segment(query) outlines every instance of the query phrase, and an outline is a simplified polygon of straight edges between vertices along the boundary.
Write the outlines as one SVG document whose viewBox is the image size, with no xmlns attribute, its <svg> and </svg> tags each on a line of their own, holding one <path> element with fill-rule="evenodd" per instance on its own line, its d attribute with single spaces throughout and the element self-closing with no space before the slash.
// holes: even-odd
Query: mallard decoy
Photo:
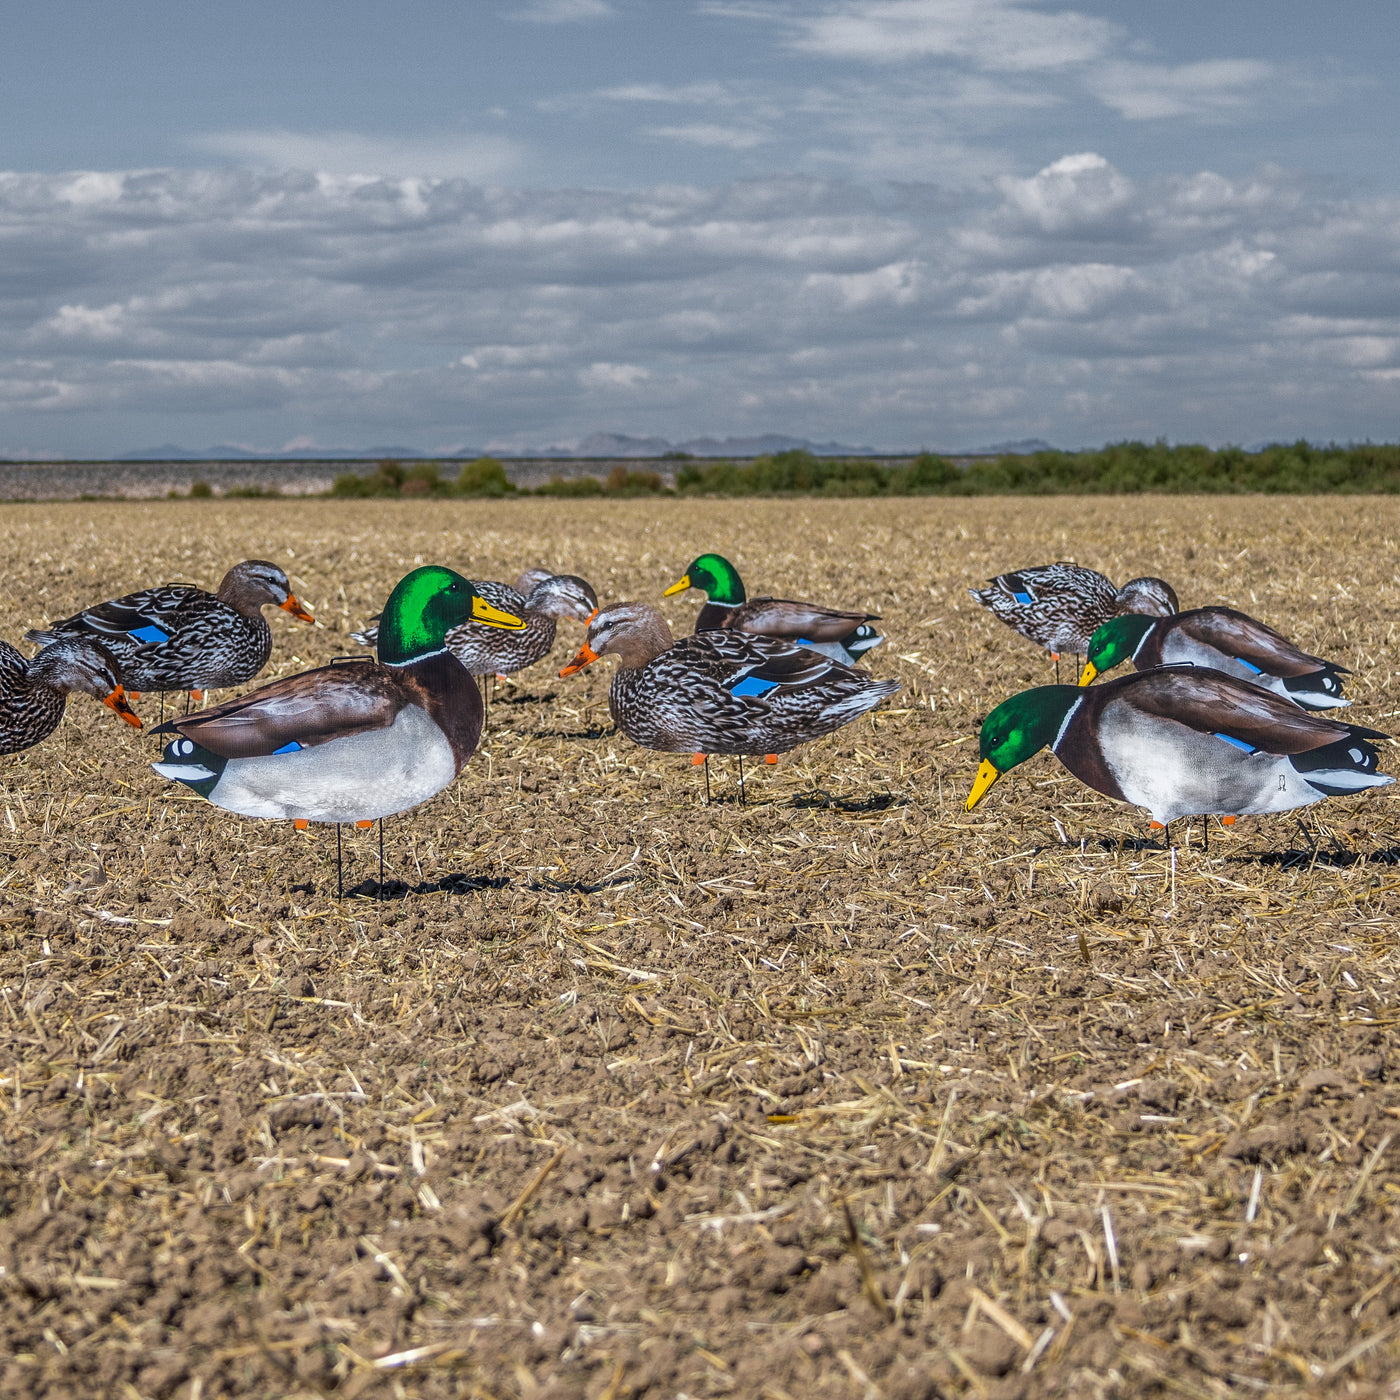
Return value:
<svg viewBox="0 0 1400 1400">
<path fill-rule="evenodd" d="M 1178 665 L 1130 674 L 1093 687 L 1047 686 L 1028 690 L 1006 700 L 986 717 L 980 732 L 980 767 L 965 808 L 972 811 L 1000 776 L 1048 746 L 1071 773 L 1097 792 L 1147 809 L 1154 824 L 1164 826 L 1181 816 L 1263 814 L 1289 811 L 1331 796 L 1340 796 L 1391 783 L 1393 778 L 1378 771 L 1379 756 L 1372 742 L 1388 737 L 1378 731 L 1321 718 L 1257 686 L 1216 671 Z"/>
<path fill-rule="evenodd" d="M 1022 569 L 992 578 L 987 589 L 970 589 L 971 596 L 1014 630 L 1052 653 L 1057 665 L 1061 654 L 1083 655 L 1094 631 L 1108 619 L 1128 612 L 1168 617 L 1178 611 L 1177 595 L 1168 583 L 1157 577 L 1134 578 L 1117 590 L 1108 578 L 1094 570 L 1064 560 L 1053 564 Z"/>
<path fill-rule="evenodd" d="M 704 631 L 677 641 L 658 609 L 646 603 L 628 602 L 601 611 L 590 625 L 587 641 L 561 675 L 571 675 L 610 652 L 620 659 L 609 689 L 610 713 L 620 729 L 635 743 L 652 750 L 770 758 L 825 735 L 865 713 L 902 687 L 896 680 L 876 681 L 862 672 L 795 643 L 723 629 Z"/>
<path fill-rule="evenodd" d="M 1351 672 L 1338 664 L 1305 652 L 1273 629 L 1243 613 L 1228 607 L 1207 607 L 1156 619 L 1138 614 L 1122 615 L 1101 625 L 1090 639 L 1080 685 L 1088 685 L 1095 677 L 1130 659 L 1139 672 L 1166 664 L 1190 664 L 1228 674 L 1279 695 L 1308 710 L 1323 710 L 1350 705 L 1342 694 L 1342 676 Z"/>
<path fill-rule="evenodd" d="M 814 604 L 763 596 L 750 599 L 735 567 L 721 556 L 711 553 L 697 557 L 678 581 L 665 590 L 663 596 L 671 596 L 693 587 L 705 591 L 707 598 L 697 617 L 695 633 L 724 629 L 791 641 L 851 666 L 884 639 L 869 624 L 880 619 L 879 615 L 862 612 L 832 610 Z"/>
<path fill-rule="evenodd" d="M 496 581 L 473 581 L 477 594 L 499 610 L 525 619 L 525 631 L 507 633 L 470 620 L 448 632 L 447 647 L 473 676 L 508 675 L 544 659 L 555 642 L 557 619 L 570 618 L 587 623 L 599 609 L 593 587 L 579 576 L 543 574 L 524 597 L 515 587 Z M 372 625 L 351 636 L 363 645 L 375 645 L 378 627 Z M 516 582 L 526 582 L 539 571 L 529 571 Z"/>
<path fill-rule="evenodd" d="M 247 683 L 263 669 L 271 655 L 272 633 L 260 610 L 271 602 L 305 623 L 315 621 L 292 594 L 287 575 L 279 566 L 264 560 L 245 560 L 229 569 L 214 595 L 189 585 L 173 584 L 153 587 L 95 605 L 47 627 L 27 632 L 28 639 L 45 646 L 65 636 L 81 636 L 100 641 L 118 661 L 125 684 L 133 694 L 188 690 L 199 700 L 205 690 Z"/>
<path fill-rule="evenodd" d="M 63 717 L 68 695 L 75 691 L 85 693 L 107 705 L 126 722 L 139 729 L 142 722 L 128 703 L 116 658 L 102 644 L 86 638 L 72 637 L 56 641 L 28 660 L 8 642 L 0 641 L 0 753 L 9 754 L 28 749 L 50 735 Z"/>
<path fill-rule="evenodd" d="M 414 808 L 443 789 L 461 772 L 481 737 L 482 703 L 475 681 L 445 645 L 449 632 L 471 618 L 483 625 L 520 632 L 525 621 L 490 606 L 465 578 L 444 567 L 426 566 L 409 573 L 392 591 L 380 619 L 377 662 L 367 659 L 294 674 L 225 703 L 163 725 L 154 732 L 176 735 L 153 768 L 166 778 L 183 783 L 218 806 L 248 817 L 324 823 L 369 822 Z"/>
</svg>

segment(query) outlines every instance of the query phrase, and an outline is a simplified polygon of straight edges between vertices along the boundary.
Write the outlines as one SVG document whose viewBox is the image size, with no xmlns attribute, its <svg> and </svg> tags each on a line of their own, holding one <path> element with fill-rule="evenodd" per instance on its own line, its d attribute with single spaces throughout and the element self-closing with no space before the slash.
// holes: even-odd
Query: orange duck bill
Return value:
<svg viewBox="0 0 1400 1400">
<path fill-rule="evenodd" d="M 315 619 L 301 604 L 295 595 L 289 594 L 286 600 L 278 605 L 298 620 L 309 623 L 314 623 Z"/>
<path fill-rule="evenodd" d="M 123 686 L 119 685 L 103 699 L 102 703 L 109 707 L 127 723 L 138 729 L 142 727 L 141 719 L 128 702 L 127 696 Z"/>
<path fill-rule="evenodd" d="M 585 642 L 573 660 L 564 668 L 559 673 L 562 678 L 577 672 L 598 659 L 598 654 L 593 651 L 589 645 Z"/>
</svg>

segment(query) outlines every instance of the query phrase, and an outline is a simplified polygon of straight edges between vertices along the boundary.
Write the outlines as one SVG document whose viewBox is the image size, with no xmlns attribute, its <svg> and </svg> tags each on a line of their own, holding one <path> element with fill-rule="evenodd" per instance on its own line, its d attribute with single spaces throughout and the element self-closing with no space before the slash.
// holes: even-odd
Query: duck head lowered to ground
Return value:
<svg viewBox="0 0 1400 1400">
<path fill-rule="evenodd" d="M 1220 671 L 1282 696 L 1306 709 L 1322 710 L 1348 706 L 1341 677 L 1351 673 L 1337 663 L 1306 653 L 1277 631 L 1235 609 L 1217 606 L 1192 610 L 1167 617 L 1156 618 L 1134 613 L 1114 618 L 1101 625 L 1090 638 L 1081 685 L 1089 684 L 1097 676 L 1130 659 L 1140 672 L 1164 664 L 1192 664 Z"/>
<path fill-rule="evenodd" d="M 980 731 L 981 764 L 965 808 L 973 810 L 1000 776 L 1048 746 L 1070 772 L 1097 792 L 1144 808 L 1162 826 L 1182 816 L 1278 813 L 1393 782 L 1379 770 L 1378 731 L 1325 719 L 1257 686 L 1214 670 L 1179 664 L 1126 675 L 1093 687 L 1043 686 L 1010 697 L 988 715 Z"/>
<path fill-rule="evenodd" d="M 10 643 L 0 642 L 0 753 L 15 753 L 33 746 L 52 733 L 62 717 L 69 693 L 86 693 L 114 710 L 125 721 L 138 729 L 142 723 L 127 701 L 117 661 L 105 646 L 89 638 L 67 637 L 56 641 L 28 661 Z"/>
</svg>

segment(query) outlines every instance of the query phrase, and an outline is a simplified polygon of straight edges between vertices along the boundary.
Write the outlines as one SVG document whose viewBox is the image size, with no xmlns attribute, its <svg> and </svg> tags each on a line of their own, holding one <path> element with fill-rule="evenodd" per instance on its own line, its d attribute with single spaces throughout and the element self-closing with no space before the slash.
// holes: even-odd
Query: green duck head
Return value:
<svg viewBox="0 0 1400 1400">
<path fill-rule="evenodd" d="M 708 553 L 696 558 L 677 582 L 665 590 L 664 596 L 671 596 L 692 587 L 702 589 L 713 602 L 736 606 L 746 601 L 746 591 L 737 571 L 731 563 L 718 554 Z"/>
<path fill-rule="evenodd" d="M 1096 629 L 1088 643 L 1085 667 L 1079 682 L 1080 686 L 1089 685 L 1095 677 L 1132 658 L 1136 653 L 1147 634 L 1155 626 L 1156 618 L 1138 614 L 1124 614 L 1109 620 Z"/>
<path fill-rule="evenodd" d="M 1034 688 L 1009 698 L 990 713 L 983 723 L 980 735 L 980 766 L 972 789 L 966 801 L 966 810 L 971 811 L 1001 775 L 1028 759 L 1055 740 L 1070 710 L 1080 697 L 1077 686 L 1058 685 Z"/>
<path fill-rule="evenodd" d="M 477 595 L 470 580 L 443 566 L 429 565 L 414 570 L 399 581 L 385 604 L 379 623 L 377 653 L 381 664 L 403 665 L 444 648 L 448 631 L 470 620 L 487 626 L 516 631 L 525 629 L 526 621 L 495 608 Z"/>
</svg>

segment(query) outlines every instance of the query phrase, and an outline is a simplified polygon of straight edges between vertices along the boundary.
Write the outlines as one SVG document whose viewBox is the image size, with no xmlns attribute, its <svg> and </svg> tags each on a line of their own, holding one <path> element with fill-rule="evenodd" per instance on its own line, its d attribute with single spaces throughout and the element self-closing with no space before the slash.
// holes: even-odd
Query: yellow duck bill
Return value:
<svg viewBox="0 0 1400 1400">
<path fill-rule="evenodd" d="M 971 812 L 1001 775 L 999 771 L 991 761 L 984 759 L 981 763 L 972 788 L 965 803 L 965 810 Z"/>
<path fill-rule="evenodd" d="M 689 589 L 692 585 L 690 577 L 687 573 L 671 586 L 664 590 L 663 596 L 669 597 Z"/>
<path fill-rule="evenodd" d="M 478 595 L 474 595 L 472 602 L 472 616 L 473 620 L 487 626 L 513 631 L 524 630 L 528 624 L 520 618 L 493 606 Z"/>
<path fill-rule="evenodd" d="M 1099 674 L 1098 669 L 1092 661 L 1087 661 L 1078 683 L 1081 687 L 1089 685 Z"/>
</svg>

